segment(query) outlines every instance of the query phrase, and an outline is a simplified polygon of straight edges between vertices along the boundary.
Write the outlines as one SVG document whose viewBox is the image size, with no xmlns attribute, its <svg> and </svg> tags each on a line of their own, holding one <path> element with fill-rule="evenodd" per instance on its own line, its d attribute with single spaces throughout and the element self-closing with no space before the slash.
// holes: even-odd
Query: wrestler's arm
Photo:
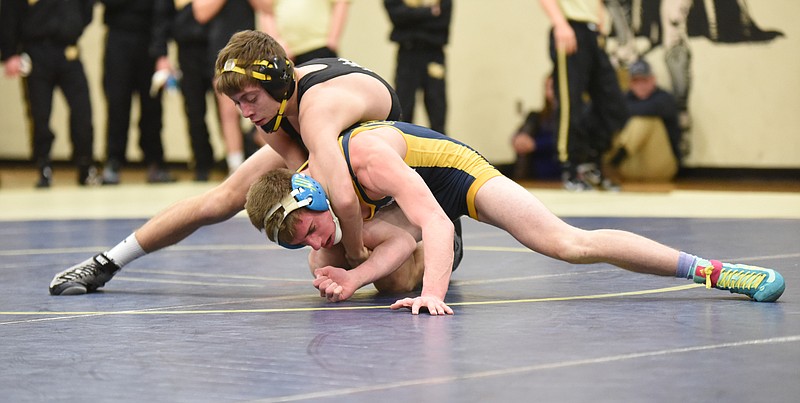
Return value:
<svg viewBox="0 0 800 403">
<path fill-rule="evenodd" d="M 416 239 L 406 231 L 381 219 L 380 212 L 376 218 L 364 224 L 364 238 L 365 246 L 372 251 L 364 262 L 350 271 L 335 265 L 341 262 L 341 258 L 326 261 L 309 258 L 315 276 L 314 285 L 320 292 L 320 296 L 325 297 L 332 302 L 344 301 L 352 296 L 355 291 L 364 286 L 383 279 L 391 274 L 410 259 L 416 248 Z M 312 254 L 322 255 L 323 254 L 312 250 Z M 337 248 L 340 253 L 342 248 Z"/>
<path fill-rule="evenodd" d="M 369 192 L 392 196 L 411 224 L 420 228 L 424 254 L 424 271 L 421 297 L 414 300 L 410 307 L 415 315 L 421 307 L 427 307 L 432 314 L 453 313 L 443 302 L 448 288 L 453 260 L 454 227 L 451 221 L 441 207 L 422 178 L 404 162 L 398 151 L 378 136 L 361 136 L 352 138 L 350 145 L 351 164 L 362 186 Z M 394 131 L 390 127 L 372 130 Z"/>
<path fill-rule="evenodd" d="M 331 17 L 329 25 L 329 29 L 327 39 L 327 46 L 332 50 L 337 51 L 346 23 L 349 6 L 349 0 L 339 0 L 332 3 Z"/>
<path fill-rule="evenodd" d="M 367 251 L 363 244 L 362 219 L 359 202 L 354 190 L 348 169 L 337 139 L 340 133 L 355 123 L 362 121 L 367 109 L 366 101 L 352 91 L 329 88 L 320 89 L 313 88 L 306 93 L 301 105 L 300 124 L 304 142 L 309 152 L 309 168 L 312 176 L 322 184 L 342 227 L 343 235 L 342 244 L 345 249 L 348 260 L 354 267 L 367 259 Z"/>
<path fill-rule="evenodd" d="M 540 0 L 541 6 L 553 26 L 553 34 L 557 49 L 563 50 L 568 55 L 575 53 L 577 49 L 577 40 L 573 29 L 569 24 L 560 7 L 557 0 Z"/>
</svg>

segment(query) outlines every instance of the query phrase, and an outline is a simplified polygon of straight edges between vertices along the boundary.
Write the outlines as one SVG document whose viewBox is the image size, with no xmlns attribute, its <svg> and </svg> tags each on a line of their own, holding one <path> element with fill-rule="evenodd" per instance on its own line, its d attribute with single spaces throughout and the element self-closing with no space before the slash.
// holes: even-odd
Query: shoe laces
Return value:
<svg viewBox="0 0 800 403">
<path fill-rule="evenodd" d="M 73 269 L 61 274 L 59 278 L 63 280 L 62 282 L 80 280 L 86 277 L 96 274 L 93 267 L 86 265 L 88 266 L 83 266 Z"/>
<path fill-rule="evenodd" d="M 708 289 L 712 288 L 712 284 L 711 277 L 712 274 L 714 269 L 713 265 L 709 265 L 711 266 L 703 267 L 702 271 L 705 277 L 705 284 L 707 289 Z"/>
<path fill-rule="evenodd" d="M 721 272 L 716 286 L 728 289 L 756 289 L 767 276 L 767 273 L 745 269 L 723 269 Z"/>
</svg>

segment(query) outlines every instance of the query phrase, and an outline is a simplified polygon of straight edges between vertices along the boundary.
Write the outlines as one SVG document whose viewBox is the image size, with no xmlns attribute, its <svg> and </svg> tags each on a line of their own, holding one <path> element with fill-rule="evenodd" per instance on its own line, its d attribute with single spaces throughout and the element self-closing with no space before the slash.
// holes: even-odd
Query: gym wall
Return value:
<svg viewBox="0 0 800 403">
<path fill-rule="evenodd" d="M 692 119 L 691 141 L 693 150 L 686 161 L 686 166 L 701 168 L 800 168 L 800 56 L 800 26 L 793 21 L 800 12 L 800 2 L 792 0 L 746 1 L 746 12 L 760 28 L 779 31 L 784 35 L 768 42 L 719 43 L 704 37 L 690 37 L 692 86 L 689 98 L 689 109 Z M 552 67 L 547 50 L 549 23 L 536 0 L 506 0 L 484 1 L 467 0 L 455 2 L 447 70 L 449 108 L 447 126 L 448 134 L 473 146 L 494 163 L 508 163 L 514 159 L 508 139 L 522 120 L 522 112 L 542 106 L 544 78 Z M 395 45 L 388 40 L 390 25 L 380 0 L 352 0 L 340 54 L 380 74 L 390 82 L 394 80 Z M 19 80 L 2 78 L 0 84 L 0 160 L 24 160 L 30 157 L 30 142 Z M 79 43 L 89 79 L 94 113 L 95 156 L 101 161 L 105 158 L 105 101 L 102 91 L 102 53 L 105 29 L 102 23 L 102 5 L 97 5 L 95 19 Z M 172 162 L 188 161 L 191 157 L 180 93 L 164 93 L 165 116 L 163 137 L 167 159 Z M 62 96 L 57 94 L 51 124 L 57 135 L 52 157 L 57 160 L 67 160 L 70 152 L 67 128 L 68 112 Z M 671 86 L 661 47 L 656 47 L 645 55 L 653 67 L 660 85 L 669 90 Z M 134 109 L 127 157 L 134 162 L 141 158 L 136 125 L 138 112 Z M 222 142 L 212 109 L 209 113 L 214 147 L 218 157 L 223 155 Z M 420 99 L 415 116 L 419 124 L 428 124 Z"/>
</svg>

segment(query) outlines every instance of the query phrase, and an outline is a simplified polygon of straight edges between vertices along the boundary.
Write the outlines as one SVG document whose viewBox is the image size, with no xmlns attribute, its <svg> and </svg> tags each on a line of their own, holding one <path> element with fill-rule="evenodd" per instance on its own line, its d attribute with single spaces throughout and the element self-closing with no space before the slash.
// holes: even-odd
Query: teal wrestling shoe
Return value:
<svg viewBox="0 0 800 403">
<path fill-rule="evenodd" d="M 694 278 L 694 283 L 705 283 L 706 288 L 716 288 L 722 290 L 728 290 L 732 293 L 743 294 L 758 302 L 774 302 L 781 296 L 785 289 L 785 282 L 782 276 L 774 270 L 749 265 L 724 263 L 714 260 L 710 260 L 711 266 L 705 267 L 698 265 L 695 271 Z"/>
</svg>

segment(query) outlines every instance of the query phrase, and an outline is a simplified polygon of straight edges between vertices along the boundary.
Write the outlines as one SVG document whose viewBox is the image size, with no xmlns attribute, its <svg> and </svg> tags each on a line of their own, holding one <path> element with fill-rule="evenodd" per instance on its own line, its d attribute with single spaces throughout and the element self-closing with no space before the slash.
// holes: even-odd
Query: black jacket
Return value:
<svg viewBox="0 0 800 403">
<path fill-rule="evenodd" d="M 194 17 L 191 2 L 187 5 L 180 9 L 176 9 L 174 0 L 155 0 L 155 5 L 154 18 L 152 30 L 152 37 L 151 54 L 158 56 L 163 56 L 167 54 L 167 44 L 169 40 L 175 40 L 180 48 L 181 44 L 208 44 L 208 31 L 207 26 L 198 22 Z"/>
<path fill-rule="evenodd" d="M 22 52 L 26 44 L 46 42 L 67 46 L 76 44 L 87 25 L 91 22 L 94 0 L 39 0 L 31 5 L 28 0 L 0 0 L 0 60 L 5 60 Z"/>
<path fill-rule="evenodd" d="M 134 33 L 150 35 L 155 0 L 99 0 L 105 5 L 104 16 L 104 22 L 110 29 Z"/>
<path fill-rule="evenodd" d="M 402 44 L 413 45 L 427 45 L 437 47 L 441 47 L 447 44 L 449 39 L 449 29 L 452 12 L 452 0 L 440 0 L 441 13 L 437 16 L 432 15 L 430 7 L 410 7 L 402 0 L 384 0 L 384 4 L 394 28 L 389 36 L 392 41 Z"/>
</svg>

